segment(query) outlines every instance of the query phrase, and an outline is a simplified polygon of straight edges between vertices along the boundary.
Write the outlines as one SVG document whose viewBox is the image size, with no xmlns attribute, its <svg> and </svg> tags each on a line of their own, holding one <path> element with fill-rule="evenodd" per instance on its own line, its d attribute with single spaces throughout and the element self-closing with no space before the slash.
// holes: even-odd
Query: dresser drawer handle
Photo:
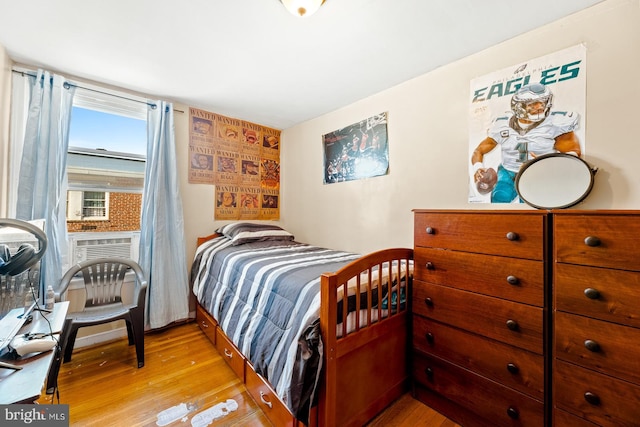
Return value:
<svg viewBox="0 0 640 427">
<path fill-rule="evenodd" d="M 519 236 L 517 233 L 513 232 L 509 232 L 506 234 L 506 238 L 511 241 L 515 241 L 519 240 Z"/>
<path fill-rule="evenodd" d="M 425 374 L 428 380 L 428 381 L 433 382 L 434 373 L 432 368 L 431 367 L 427 367 L 426 369 L 425 367 Z"/>
<path fill-rule="evenodd" d="M 273 406 L 272 402 L 264 398 L 267 396 L 263 391 L 260 391 L 260 398 L 262 402 L 270 408 L 274 407 Z"/>
<path fill-rule="evenodd" d="M 209 328 L 209 326 L 205 321 L 201 321 L 201 326 L 204 328 Z"/>
<path fill-rule="evenodd" d="M 429 262 L 426 263 L 425 266 L 427 270 L 435 270 L 435 267 L 433 263 L 429 261 Z"/>
<path fill-rule="evenodd" d="M 584 292 L 585 296 L 590 299 L 595 300 L 600 298 L 600 294 L 598 290 L 597 289 L 589 288 L 588 288 L 584 290 Z"/>
<path fill-rule="evenodd" d="M 600 405 L 600 400 L 599 396 L 591 392 L 586 392 L 584 395 L 585 400 L 589 403 L 593 405 Z"/>
<path fill-rule="evenodd" d="M 512 331 L 517 331 L 519 328 L 519 326 L 517 322 L 511 319 L 506 322 L 507 327 Z"/>
<path fill-rule="evenodd" d="M 426 227 L 426 229 L 425 230 L 427 234 L 434 235 L 435 233 L 435 229 L 431 227 Z"/>
<path fill-rule="evenodd" d="M 519 372 L 519 367 L 516 365 L 512 363 L 508 363 L 510 364 L 507 364 L 507 370 L 512 374 L 518 374 Z"/>
<path fill-rule="evenodd" d="M 510 276 L 507 277 L 507 282 L 512 285 L 516 285 L 520 282 L 518 278 L 515 276 L 510 275 Z"/>
<path fill-rule="evenodd" d="M 517 409 L 513 407 L 509 407 L 507 410 L 507 414 L 511 419 L 515 419 L 514 420 L 519 418 L 519 413 Z"/>
<path fill-rule="evenodd" d="M 590 351 L 595 352 L 599 352 L 601 348 L 600 349 L 600 345 L 595 341 L 591 340 L 585 340 L 584 344 L 586 348 Z"/>
<path fill-rule="evenodd" d="M 433 304 L 434 306 L 432 299 L 430 297 L 426 297 L 424 301 L 425 305 L 429 307 L 433 307 Z"/>
<path fill-rule="evenodd" d="M 595 236 L 589 236 L 584 239 L 584 243 L 588 246 L 593 247 L 597 247 L 601 245 L 601 239 Z"/>
<path fill-rule="evenodd" d="M 427 332 L 425 336 L 426 340 L 429 344 L 433 344 L 434 342 L 434 336 L 431 332 Z"/>
<path fill-rule="evenodd" d="M 229 358 L 231 359 L 233 357 L 233 353 L 226 348 L 224 348 L 224 355 Z"/>
</svg>

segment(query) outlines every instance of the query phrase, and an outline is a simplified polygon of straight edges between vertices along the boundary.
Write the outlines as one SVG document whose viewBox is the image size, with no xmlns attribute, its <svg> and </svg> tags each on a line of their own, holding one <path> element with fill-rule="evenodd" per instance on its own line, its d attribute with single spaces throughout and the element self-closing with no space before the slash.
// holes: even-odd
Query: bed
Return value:
<svg viewBox="0 0 640 427">
<path fill-rule="evenodd" d="M 191 270 L 191 286 L 197 301 L 197 319 L 200 326 L 246 385 L 249 392 L 275 425 L 342 426 L 363 425 L 408 390 L 409 295 L 413 270 L 413 250 L 402 248 L 388 249 L 364 255 L 324 248 L 297 242 L 292 234 L 273 224 L 233 223 L 224 226 L 211 235 L 198 239 L 198 246 Z"/>
</svg>

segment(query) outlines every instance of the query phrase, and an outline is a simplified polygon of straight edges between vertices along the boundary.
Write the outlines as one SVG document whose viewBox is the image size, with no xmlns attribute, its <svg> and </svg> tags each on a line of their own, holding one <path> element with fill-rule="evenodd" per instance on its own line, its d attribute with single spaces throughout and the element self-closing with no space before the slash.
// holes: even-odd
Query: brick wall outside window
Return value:
<svg viewBox="0 0 640 427">
<path fill-rule="evenodd" d="M 112 193 L 109 194 L 109 219 L 97 221 L 67 221 L 67 228 L 68 232 L 104 232 L 127 231 L 135 231 L 140 230 L 140 221 L 142 194 L 132 193 Z"/>
</svg>

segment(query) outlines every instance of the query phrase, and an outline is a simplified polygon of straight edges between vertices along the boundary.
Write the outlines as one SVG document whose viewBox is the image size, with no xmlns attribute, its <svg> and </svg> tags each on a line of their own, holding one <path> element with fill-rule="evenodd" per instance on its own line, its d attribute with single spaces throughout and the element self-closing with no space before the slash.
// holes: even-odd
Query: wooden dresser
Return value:
<svg viewBox="0 0 640 427">
<path fill-rule="evenodd" d="M 554 211 L 553 220 L 554 292 L 553 401 L 555 426 L 640 426 L 640 211 Z"/>
<path fill-rule="evenodd" d="M 547 400 L 549 377 L 547 350 L 549 321 L 549 271 L 547 263 L 548 213 L 543 211 L 525 211 L 415 210 L 414 232 L 415 270 L 412 304 L 413 317 L 412 366 L 415 397 L 463 426 L 524 426 L 539 427 L 549 424 L 551 417 Z"/>
</svg>

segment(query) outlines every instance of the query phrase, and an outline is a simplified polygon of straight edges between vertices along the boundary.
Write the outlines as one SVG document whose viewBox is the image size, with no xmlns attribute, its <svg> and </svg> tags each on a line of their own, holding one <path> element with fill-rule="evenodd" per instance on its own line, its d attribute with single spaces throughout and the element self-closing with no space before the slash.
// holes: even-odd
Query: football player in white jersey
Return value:
<svg viewBox="0 0 640 427">
<path fill-rule="evenodd" d="M 497 181 L 491 193 L 491 203 L 510 203 L 516 200 L 515 178 L 521 166 L 527 161 L 544 154 L 556 152 L 572 154 L 579 157 L 581 153 L 579 140 L 574 131 L 578 127 L 579 116 L 576 112 L 551 111 L 553 95 L 547 87 L 541 84 L 532 84 L 519 88 L 511 99 L 511 112 L 495 120 L 488 132 L 488 136 L 476 147 L 471 158 L 474 174 L 474 182 L 481 180 L 486 169 L 483 163 L 484 155 L 492 151 L 499 145 L 501 150 L 501 161 L 497 171 Z"/>
</svg>

